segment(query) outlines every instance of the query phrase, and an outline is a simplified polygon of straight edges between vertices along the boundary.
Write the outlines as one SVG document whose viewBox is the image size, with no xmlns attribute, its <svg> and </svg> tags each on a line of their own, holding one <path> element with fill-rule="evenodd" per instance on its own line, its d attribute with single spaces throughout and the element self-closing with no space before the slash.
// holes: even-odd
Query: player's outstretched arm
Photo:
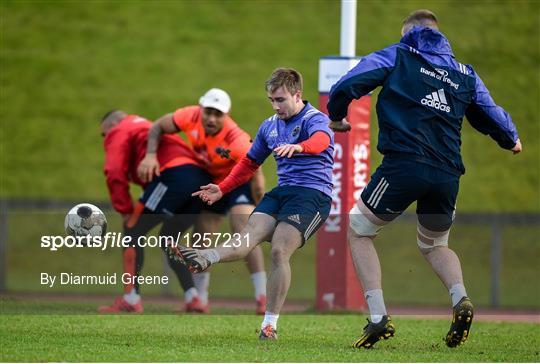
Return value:
<svg viewBox="0 0 540 364">
<path fill-rule="evenodd" d="M 160 165 L 156 153 L 147 153 L 143 159 L 138 166 L 137 171 L 138 176 L 143 182 L 148 183 L 153 180 L 154 175 L 159 176 L 160 174 Z"/>
<path fill-rule="evenodd" d="M 211 205 L 216 202 L 222 198 L 223 194 L 219 186 L 215 184 L 209 184 L 204 186 L 200 186 L 201 190 L 193 193 L 192 196 L 199 197 L 203 201 L 209 205 Z"/>
<path fill-rule="evenodd" d="M 129 186 L 130 182 L 128 169 L 130 156 L 130 135 L 117 129 L 109 133 L 104 145 L 105 153 L 105 157 L 104 172 L 111 202 L 114 209 L 121 214 L 131 214 L 133 210 L 133 204 Z"/>
<path fill-rule="evenodd" d="M 516 154 L 520 153 L 522 148 L 518 133 L 515 125 L 512 120 L 511 116 L 500 106 L 496 104 L 482 80 L 475 72 L 473 74 L 476 80 L 475 91 L 473 95 L 471 103 L 466 109 L 465 114 L 470 124 L 477 130 L 483 134 L 488 135 L 502 148 L 509 150 Z"/>
<path fill-rule="evenodd" d="M 175 133 L 179 130 L 174 123 L 173 118 L 173 114 L 169 113 L 155 121 L 149 131 L 148 136 L 148 141 L 146 155 L 140 163 L 137 170 L 138 177 L 144 182 L 147 183 L 152 181 L 154 176 L 160 176 L 160 165 L 157 157 L 157 153 L 162 133 L 169 134 Z"/>
<path fill-rule="evenodd" d="M 251 186 L 250 184 L 252 194 L 256 204 L 258 204 L 262 198 L 265 192 L 265 178 L 261 168 L 258 168 L 255 172 L 252 179 L 251 180 Z"/>
<path fill-rule="evenodd" d="M 233 190 L 237 187 L 247 182 L 252 178 L 259 166 L 258 164 L 246 156 L 238 163 L 234 167 L 226 178 L 219 185 L 213 184 L 209 184 L 201 187 L 201 190 L 192 194 L 192 196 L 197 196 L 210 205 L 221 199 L 223 195 Z"/>
<path fill-rule="evenodd" d="M 336 132 L 348 131 L 351 128 L 347 124 L 339 121 L 346 117 L 348 113 L 348 108 L 350 104 L 354 99 L 358 99 L 372 91 L 378 86 L 382 86 L 395 65 L 396 56 L 399 45 L 395 44 L 379 51 L 370 54 L 362 58 L 358 64 L 354 67 L 331 87 L 327 107 L 329 118 L 336 123 L 336 129 L 330 126 Z"/>
<path fill-rule="evenodd" d="M 298 144 L 286 144 L 273 149 L 277 156 L 290 158 L 296 153 L 315 154 L 319 154 L 328 148 L 331 142 L 330 137 L 327 132 L 319 130 L 313 133 L 310 138 L 307 139 Z"/>
</svg>

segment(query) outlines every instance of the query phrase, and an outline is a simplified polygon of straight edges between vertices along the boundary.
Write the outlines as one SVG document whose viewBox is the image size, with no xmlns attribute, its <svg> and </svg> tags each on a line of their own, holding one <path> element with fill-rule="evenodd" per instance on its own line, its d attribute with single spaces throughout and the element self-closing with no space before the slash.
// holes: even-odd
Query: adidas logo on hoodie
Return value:
<svg viewBox="0 0 540 364">
<path fill-rule="evenodd" d="M 421 101 L 422 105 L 424 105 L 449 113 L 451 110 L 450 106 L 448 106 L 447 100 L 443 89 L 439 89 L 439 90 L 425 96 Z"/>
</svg>

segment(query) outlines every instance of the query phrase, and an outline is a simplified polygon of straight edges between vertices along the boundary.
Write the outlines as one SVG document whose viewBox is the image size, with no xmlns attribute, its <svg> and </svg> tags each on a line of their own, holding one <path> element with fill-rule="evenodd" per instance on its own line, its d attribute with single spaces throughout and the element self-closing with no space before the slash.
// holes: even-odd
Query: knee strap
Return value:
<svg viewBox="0 0 540 364">
<path fill-rule="evenodd" d="M 377 236 L 380 231 L 386 222 L 378 218 L 366 207 L 361 199 L 360 199 L 349 212 L 349 217 L 350 227 L 354 232 L 360 236 L 364 236 L 373 237 Z M 365 208 L 361 209 L 358 205 Z"/>
<path fill-rule="evenodd" d="M 448 241 L 450 229 L 440 232 L 427 229 L 418 223 L 417 226 L 417 242 L 419 249 L 423 252 L 429 252 L 434 248 L 440 246 L 448 246 Z"/>
</svg>

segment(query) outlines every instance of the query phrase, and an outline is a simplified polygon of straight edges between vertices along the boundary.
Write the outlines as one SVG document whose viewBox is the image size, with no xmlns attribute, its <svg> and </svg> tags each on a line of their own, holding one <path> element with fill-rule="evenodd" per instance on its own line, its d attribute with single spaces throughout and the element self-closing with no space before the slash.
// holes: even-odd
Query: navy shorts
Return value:
<svg viewBox="0 0 540 364">
<path fill-rule="evenodd" d="M 273 216 L 276 220 L 285 222 L 293 226 L 300 231 L 303 240 L 302 245 L 311 237 L 326 220 L 329 216 L 331 205 L 331 197 L 318 190 L 310 188 L 297 186 L 278 186 L 271 191 L 265 194 L 261 201 L 253 211 Z"/>
<path fill-rule="evenodd" d="M 151 213 L 162 214 L 170 216 L 177 214 L 199 214 L 204 204 L 199 198 L 190 196 L 192 193 L 198 191 L 202 185 L 210 183 L 210 178 L 207 172 L 203 169 L 194 165 L 183 165 L 175 167 L 169 168 L 165 170 L 146 187 L 140 200 L 145 206 L 145 211 Z"/>
<path fill-rule="evenodd" d="M 430 165 L 405 158 L 385 157 L 361 195 L 362 201 L 376 216 L 385 221 L 391 221 L 402 213 L 412 202 L 417 201 L 417 207 L 416 211 L 419 223 L 427 229 L 435 231 L 447 231 L 454 221 L 456 201 L 459 188 L 459 176 Z"/>
<path fill-rule="evenodd" d="M 206 210 L 217 214 L 224 215 L 235 205 L 242 205 L 246 204 L 255 206 L 256 204 L 251 191 L 251 182 L 249 181 L 226 194 L 218 201 L 211 205 L 207 205 L 203 208 Z"/>
</svg>

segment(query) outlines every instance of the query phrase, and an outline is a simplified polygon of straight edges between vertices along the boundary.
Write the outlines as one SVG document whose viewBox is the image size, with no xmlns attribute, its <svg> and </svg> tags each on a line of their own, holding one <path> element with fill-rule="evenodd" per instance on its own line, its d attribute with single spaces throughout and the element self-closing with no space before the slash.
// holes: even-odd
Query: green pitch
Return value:
<svg viewBox="0 0 540 364">
<path fill-rule="evenodd" d="M 468 343 L 454 350 L 446 347 L 442 339 L 448 328 L 448 320 L 421 320 L 403 317 L 394 317 L 397 328 L 396 337 L 388 341 L 378 343 L 373 350 L 357 350 L 349 346 L 360 332 L 365 322 L 361 315 L 298 315 L 286 314 L 281 317 L 279 325 L 279 342 L 260 342 L 255 331 L 260 326 L 260 317 L 246 314 L 230 314 L 203 316 L 183 315 L 104 316 L 94 315 L 44 315 L 11 314 L 21 302 L 3 301 L 0 319 L 1 361 L 48 361 L 155 362 L 178 361 L 227 362 L 378 362 L 388 361 L 417 362 L 539 362 L 540 325 L 475 322 Z M 89 311 L 95 309 L 79 304 L 73 304 L 74 309 Z M 52 312 L 50 306 L 43 306 L 42 312 Z M 34 312 L 41 308 L 33 306 Z"/>
</svg>

